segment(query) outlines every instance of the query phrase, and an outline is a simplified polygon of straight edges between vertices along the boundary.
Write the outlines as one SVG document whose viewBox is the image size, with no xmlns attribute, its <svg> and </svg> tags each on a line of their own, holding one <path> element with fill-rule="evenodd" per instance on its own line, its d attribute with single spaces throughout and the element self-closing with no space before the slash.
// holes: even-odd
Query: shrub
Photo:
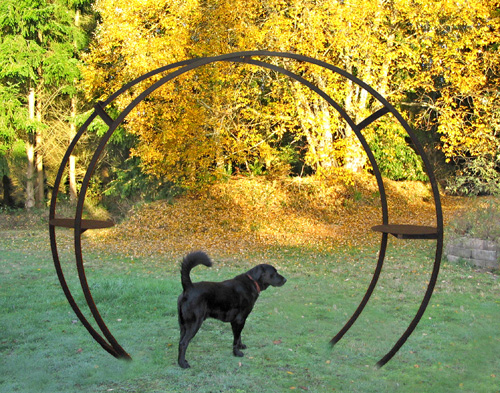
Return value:
<svg viewBox="0 0 500 393">
<path fill-rule="evenodd" d="M 471 237 L 478 238 L 495 242 L 500 245 L 500 207 L 495 199 L 490 199 L 484 202 L 480 201 L 477 207 L 464 211 L 460 214 L 456 214 L 454 219 L 450 222 L 449 229 L 449 237 L 452 239 L 459 237 Z"/>
<path fill-rule="evenodd" d="M 496 157 L 492 156 L 481 156 L 471 159 L 466 160 L 456 174 L 454 178 L 450 179 L 447 188 L 451 193 L 461 195 L 500 195 L 500 153 Z"/>
<path fill-rule="evenodd" d="M 379 166 L 380 171 L 383 176 L 393 180 L 405 180 L 428 181 L 427 176 L 424 169 L 422 161 L 413 149 L 406 136 L 406 132 L 400 127 L 388 122 L 381 124 L 372 135 L 368 137 L 369 145 Z"/>
</svg>

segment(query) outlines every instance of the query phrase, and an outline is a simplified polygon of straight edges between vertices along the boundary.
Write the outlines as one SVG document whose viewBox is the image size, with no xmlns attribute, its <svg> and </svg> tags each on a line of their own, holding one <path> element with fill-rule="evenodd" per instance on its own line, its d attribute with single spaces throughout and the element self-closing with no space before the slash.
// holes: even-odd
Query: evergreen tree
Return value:
<svg viewBox="0 0 500 393">
<path fill-rule="evenodd" d="M 0 111 L 0 155 L 8 156 L 17 140 L 25 142 L 27 159 L 25 207 L 29 208 L 42 203 L 44 198 L 44 153 L 44 134 L 50 127 L 50 123 L 58 114 L 47 113 L 52 104 L 63 97 L 76 94 L 75 81 L 79 79 L 79 74 L 77 54 L 83 43 L 85 35 L 75 21 L 75 16 L 80 14 L 80 10 L 91 3 L 87 0 L 3 0 L 0 4 L 0 100 L 10 103 Z"/>
</svg>

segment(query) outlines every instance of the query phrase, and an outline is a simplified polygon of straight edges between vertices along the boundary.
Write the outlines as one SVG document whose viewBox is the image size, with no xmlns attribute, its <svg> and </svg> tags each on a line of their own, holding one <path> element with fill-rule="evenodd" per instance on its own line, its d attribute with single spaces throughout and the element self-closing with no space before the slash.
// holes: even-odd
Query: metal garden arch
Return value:
<svg viewBox="0 0 500 393">
<path fill-rule="evenodd" d="M 118 358 L 131 359 L 130 355 L 125 351 L 108 329 L 95 304 L 87 280 L 83 261 L 81 235 L 87 230 L 113 226 L 113 221 L 88 220 L 82 218 L 85 199 L 91 178 L 101 155 L 112 134 L 134 108 L 150 94 L 168 82 L 187 72 L 209 64 L 220 62 L 245 63 L 273 70 L 289 77 L 308 87 L 328 102 L 341 116 L 353 130 L 363 147 L 373 168 L 380 194 L 382 211 L 382 222 L 371 229 L 381 233 L 381 240 L 377 263 L 370 283 L 363 298 L 352 316 L 330 342 L 335 345 L 357 320 L 371 296 L 379 278 L 384 263 L 389 233 L 401 239 L 436 239 L 435 258 L 431 275 L 424 297 L 415 316 L 406 330 L 392 348 L 378 361 L 377 366 L 382 367 L 395 355 L 415 329 L 425 311 L 433 292 L 439 272 L 443 245 L 443 221 L 441 203 L 436 180 L 431 166 L 420 143 L 412 130 L 397 110 L 377 92 L 365 83 L 349 73 L 332 65 L 313 58 L 291 53 L 260 51 L 247 51 L 212 57 L 192 59 L 171 64 L 152 71 L 127 84 L 109 97 L 106 101 L 97 103 L 93 112 L 79 130 L 64 155 L 55 181 L 49 214 L 49 229 L 52 253 L 55 267 L 61 286 L 74 312 L 91 335 L 107 352 Z M 435 226 L 427 226 L 396 224 L 390 222 L 386 195 L 380 171 L 374 156 L 361 132 L 366 127 L 386 114 L 392 114 L 406 131 L 422 160 L 431 185 L 435 208 Z M 302 77 L 285 69 L 254 58 L 286 58 L 316 65 L 347 78 L 371 94 L 381 107 L 357 125 L 343 108 L 321 89 Z M 65 168 L 76 145 L 91 123 L 99 116 L 109 127 L 107 132 L 103 135 L 90 163 L 83 180 L 76 207 L 75 217 L 63 218 L 56 215 L 57 199 Z M 76 263 L 80 284 L 90 311 L 101 332 L 97 331 L 85 317 L 74 299 L 65 279 L 58 253 L 56 234 L 56 227 L 73 228 Z M 146 89 L 139 95 L 113 120 L 105 110 L 112 101 L 135 85 L 153 76 L 171 71 Z"/>
</svg>

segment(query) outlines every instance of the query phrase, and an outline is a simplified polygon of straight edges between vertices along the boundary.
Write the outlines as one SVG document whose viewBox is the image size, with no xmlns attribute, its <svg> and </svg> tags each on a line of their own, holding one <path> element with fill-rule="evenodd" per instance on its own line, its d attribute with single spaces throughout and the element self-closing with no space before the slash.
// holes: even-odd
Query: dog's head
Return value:
<svg viewBox="0 0 500 393">
<path fill-rule="evenodd" d="M 286 283 L 286 278 L 279 274 L 276 269 L 272 266 L 267 264 L 260 264 L 251 269 L 248 273 L 259 285 L 261 290 L 265 290 L 268 286 L 272 286 L 279 287 Z"/>
</svg>

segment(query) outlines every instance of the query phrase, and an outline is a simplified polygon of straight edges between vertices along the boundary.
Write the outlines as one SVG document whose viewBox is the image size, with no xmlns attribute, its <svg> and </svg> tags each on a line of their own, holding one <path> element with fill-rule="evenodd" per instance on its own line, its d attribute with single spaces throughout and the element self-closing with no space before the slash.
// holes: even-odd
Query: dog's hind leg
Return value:
<svg viewBox="0 0 500 393">
<path fill-rule="evenodd" d="M 232 329 L 234 338 L 233 343 L 233 352 L 234 356 L 240 357 L 244 357 L 244 353 L 239 349 L 244 349 L 248 348 L 242 343 L 241 338 L 241 333 L 244 327 L 245 323 L 245 320 L 241 323 L 235 322 L 231 322 Z"/>
<path fill-rule="evenodd" d="M 190 323 L 186 323 L 186 320 L 181 327 L 181 335 L 179 343 L 178 358 L 178 363 L 181 368 L 189 368 L 190 366 L 188 362 L 186 361 L 185 357 L 186 351 L 190 341 L 196 334 L 201 326 L 203 319 L 199 318 L 194 321 Z"/>
<path fill-rule="evenodd" d="M 186 330 L 185 326 L 185 322 L 182 314 L 182 310 L 179 304 L 178 306 L 178 321 L 180 329 L 180 339 L 182 340 L 183 336 L 184 337 Z"/>
</svg>

